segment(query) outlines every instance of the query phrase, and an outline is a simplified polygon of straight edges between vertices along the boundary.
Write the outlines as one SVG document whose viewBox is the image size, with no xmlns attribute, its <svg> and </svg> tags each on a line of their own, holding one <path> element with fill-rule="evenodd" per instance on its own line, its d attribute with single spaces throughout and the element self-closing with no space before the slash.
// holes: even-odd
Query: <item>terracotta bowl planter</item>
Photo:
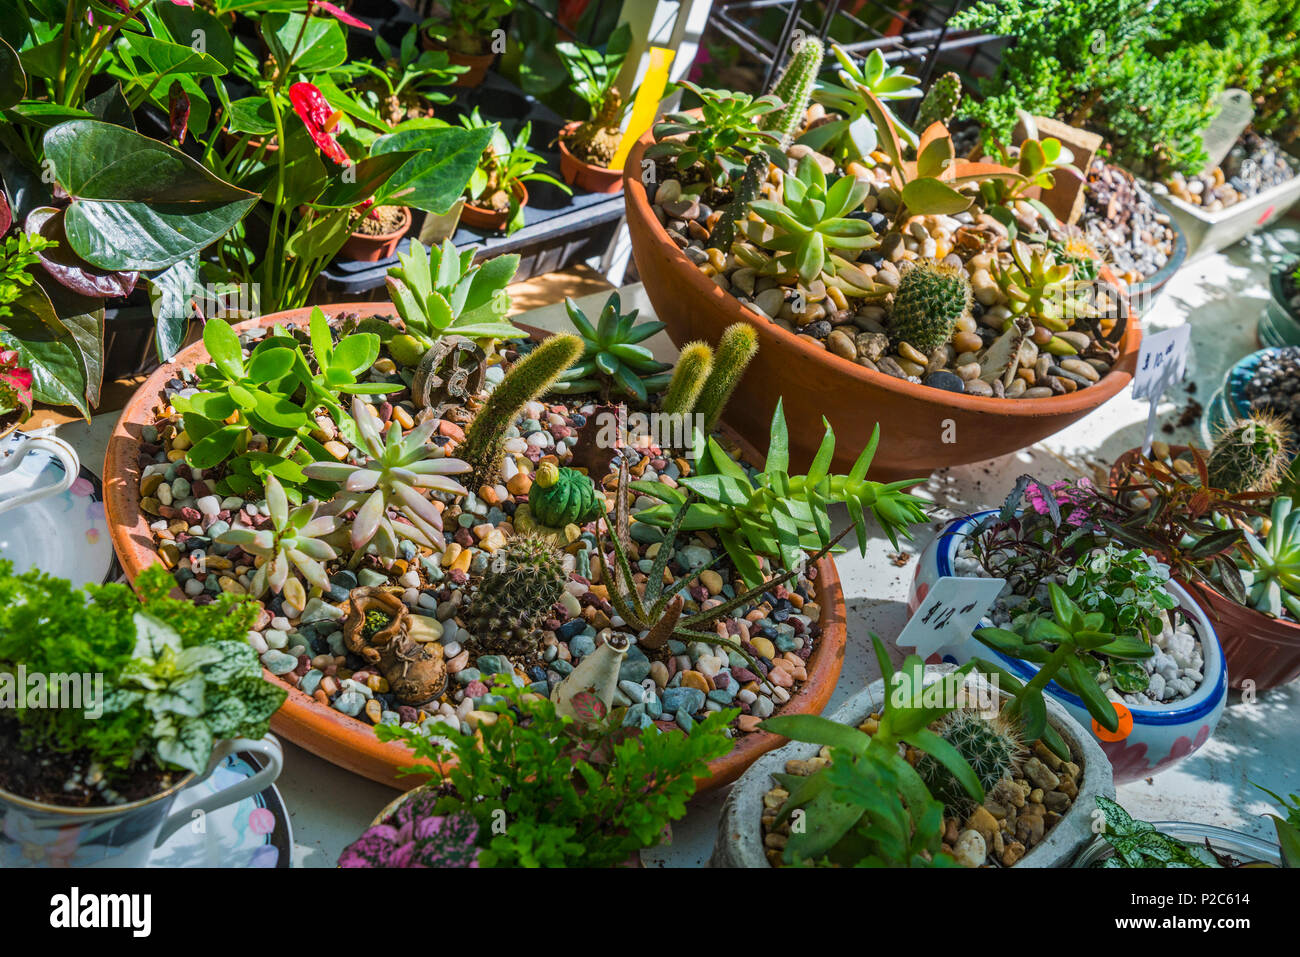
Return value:
<svg viewBox="0 0 1300 957">
<path fill-rule="evenodd" d="M 393 256 L 401 240 L 410 229 L 412 218 L 411 210 L 407 207 L 402 207 L 402 219 L 398 228 L 384 234 L 367 234 L 357 231 L 351 233 L 338 254 L 339 259 L 363 262 L 377 262 Z"/>
<path fill-rule="evenodd" d="M 644 151 L 653 140 L 649 130 L 634 146 L 624 166 L 626 214 L 636 266 L 655 309 L 676 346 L 699 338 L 715 344 L 724 328 L 740 320 L 752 324 L 758 332 L 759 349 L 726 409 L 726 423 L 761 449 L 765 449 L 777 397 L 782 397 L 790 432 L 791 469 L 804 470 L 811 463 L 823 432 L 819 422 L 826 416 L 837 435 L 834 468 L 847 472 L 879 421 L 882 437 L 870 474 L 879 481 L 925 475 L 937 468 L 983 460 L 1024 448 L 1070 425 L 1121 391 L 1131 381 L 1141 334 L 1135 316 L 1130 318 L 1116 366 L 1095 385 L 1064 396 L 1036 399 L 1003 399 L 951 393 L 872 371 L 814 346 L 748 308 L 701 273 L 675 245 L 655 215 L 640 176 Z"/>
<path fill-rule="evenodd" d="M 130 581 L 146 568 L 161 561 L 147 517 L 139 510 L 139 452 L 143 427 L 153 423 L 159 393 L 177 371 L 209 360 L 201 340 L 185 348 L 170 362 L 159 367 L 136 392 L 123 411 L 108 444 L 104 468 L 105 508 L 114 549 Z M 397 742 L 379 742 L 371 725 L 326 706 L 263 669 L 264 678 L 288 691 L 288 699 L 272 719 L 273 731 L 325 759 L 372 780 L 405 790 L 418 785 L 418 778 L 400 778 L 397 769 L 417 763 L 408 748 Z M 816 599 L 821 608 L 821 635 L 806 665 L 809 678 L 782 709 L 782 713 L 820 713 L 829 699 L 842 669 L 846 640 L 846 610 L 840 581 L 833 560 L 826 558 L 817 563 Z M 699 784 L 703 790 L 732 782 L 760 755 L 782 743 L 780 738 L 762 731 L 741 736 L 734 750 L 710 764 L 711 776 Z M 392 303 L 337 303 L 319 307 L 329 317 L 362 309 L 369 315 L 396 316 Z M 305 325 L 312 311 L 311 307 L 271 314 L 239 324 L 238 329 L 292 322 Z M 740 439 L 743 454 L 750 459 L 758 454 Z M 547 335 L 524 326 L 532 335 Z M 184 597 L 178 587 L 173 595 Z"/>
<path fill-rule="evenodd" d="M 505 232 L 509 221 L 509 212 L 499 212 L 494 209 L 476 206 L 466 200 L 459 221 L 464 225 L 481 232 L 492 233 Z M 528 205 L 528 190 L 522 182 L 516 182 L 513 188 L 514 195 L 518 200 L 521 208 Z"/>
<path fill-rule="evenodd" d="M 562 176 L 565 182 L 589 193 L 615 194 L 623 189 L 623 177 L 622 170 L 611 169 L 594 165 L 579 159 L 571 153 L 566 144 L 566 136 L 576 130 L 581 124 L 575 121 L 565 125 L 558 140 Z"/>
<path fill-rule="evenodd" d="M 1255 692 L 1265 691 L 1300 678 L 1300 623 L 1273 617 L 1239 604 L 1201 581 L 1180 581 L 1215 626 L 1225 657 L 1230 687 L 1241 691 L 1249 681 Z M 1116 489 L 1122 476 L 1140 457 L 1140 449 L 1131 449 L 1120 456 L 1112 466 L 1110 476 L 1112 492 Z M 1187 446 L 1170 446 L 1171 455 L 1186 451 Z"/>
</svg>

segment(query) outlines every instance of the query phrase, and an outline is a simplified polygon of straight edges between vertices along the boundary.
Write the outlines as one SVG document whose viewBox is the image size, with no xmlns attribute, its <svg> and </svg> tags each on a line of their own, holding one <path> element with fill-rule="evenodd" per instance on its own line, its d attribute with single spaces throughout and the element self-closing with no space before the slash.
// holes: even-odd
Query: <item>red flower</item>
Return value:
<svg viewBox="0 0 1300 957">
<path fill-rule="evenodd" d="M 372 29 L 369 25 L 348 13 L 334 4 L 320 0 L 312 0 L 310 6 L 314 9 L 320 9 L 333 16 L 341 22 L 348 25 L 368 30 Z"/>
<path fill-rule="evenodd" d="M 303 121 L 314 142 L 323 153 L 339 165 L 348 166 L 353 163 L 331 134 L 342 115 L 342 111 L 333 111 L 319 89 L 311 83 L 299 82 L 290 86 L 289 93 L 294 109 Z"/>
</svg>

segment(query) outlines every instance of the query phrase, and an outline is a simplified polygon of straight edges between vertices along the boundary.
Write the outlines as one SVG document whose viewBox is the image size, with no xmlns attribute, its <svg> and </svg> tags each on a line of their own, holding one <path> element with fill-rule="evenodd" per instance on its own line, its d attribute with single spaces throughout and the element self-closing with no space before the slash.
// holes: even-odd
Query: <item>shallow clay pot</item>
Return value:
<svg viewBox="0 0 1300 957">
<path fill-rule="evenodd" d="M 1071 394 L 1042 399 L 1003 399 L 951 393 L 875 372 L 811 344 L 752 311 L 701 273 L 672 241 L 654 213 L 641 176 L 643 153 L 654 138 L 649 130 L 633 148 L 623 168 L 627 222 L 638 272 L 660 320 L 677 347 L 695 339 L 716 343 L 725 327 L 743 320 L 758 331 L 759 349 L 723 414 L 727 424 L 761 450 L 766 448 L 777 399 L 781 398 L 790 430 L 791 471 L 804 471 L 811 464 L 823 434 L 822 416 L 833 426 L 837 441 L 833 468 L 846 473 L 879 421 L 882 434 L 870 475 L 880 481 L 925 475 L 937 468 L 984 460 L 1024 448 L 1066 427 L 1120 392 L 1131 381 L 1141 335 L 1136 315 L 1129 318 L 1120 357 L 1111 372 L 1094 385 Z"/>
<path fill-rule="evenodd" d="M 1091 815 L 1098 795 L 1114 799 L 1115 792 L 1110 763 L 1095 742 L 1055 699 L 1045 698 L 1048 720 L 1070 748 L 1072 759 L 1081 766 L 1083 777 L 1076 799 L 1064 816 L 1014 867 L 1021 868 L 1068 866 L 1080 849 L 1093 837 Z M 724 806 L 709 867 L 771 868 L 763 844 L 761 822 L 764 795 L 773 786 L 772 773 L 783 773 L 787 760 L 812 758 L 819 753 L 821 745 L 792 741 L 756 761 L 731 790 Z M 857 727 L 885 702 L 885 685 L 882 677 L 851 698 L 828 717 L 838 723 Z M 927 665 L 924 684 L 928 685 L 953 669 L 951 665 Z"/>
<path fill-rule="evenodd" d="M 579 159 L 571 153 L 566 144 L 566 135 L 576 130 L 581 124 L 575 121 L 565 125 L 558 140 L 562 176 L 565 182 L 589 193 L 615 194 L 623 189 L 623 170 L 611 169 L 594 165 Z"/>
<path fill-rule="evenodd" d="M 495 209 L 476 206 L 466 200 L 460 218 L 461 224 L 482 232 L 506 232 L 510 216 L 509 211 L 498 213 Z M 528 205 L 528 190 L 522 182 L 516 182 L 512 190 L 521 208 Z"/>
<path fill-rule="evenodd" d="M 210 360 L 201 340 L 185 348 L 170 362 L 159 367 L 134 394 L 121 415 L 108 444 L 104 468 L 105 508 L 114 549 L 129 581 L 146 568 L 160 562 L 148 518 L 139 510 L 139 450 L 143 426 L 153 424 L 161 390 L 176 372 Z M 379 742 L 371 725 L 326 706 L 263 669 L 264 678 L 289 692 L 287 700 L 271 719 L 275 732 L 321 757 L 365 777 L 403 790 L 418 786 L 418 778 L 398 776 L 398 769 L 418 763 L 401 742 Z M 846 640 L 846 613 L 842 587 L 832 558 L 818 561 L 815 599 L 822 609 L 820 637 L 806 664 L 808 679 L 780 713 L 820 713 L 832 693 L 843 664 Z M 701 791 L 732 782 L 760 755 L 782 743 L 780 737 L 764 732 L 741 735 L 732 751 L 710 763 L 711 776 L 700 782 Z M 329 317 L 361 310 L 367 315 L 396 316 L 392 303 L 336 303 L 318 307 Z M 313 306 L 268 315 L 236 325 L 237 329 L 291 322 L 306 326 Z M 745 457 L 756 462 L 761 457 L 735 435 Z M 523 326 L 532 335 L 541 337 L 549 334 Z M 172 594 L 183 597 L 179 587 Z"/>
<path fill-rule="evenodd" d="M 411 209 L 401 206 L 403 216 L 399 227 L 387 233 L 373 235 L 359 232 L 352 232 L 338 253 L 339 259 L 363 262 L 377 262 L 393 256 L 401 239 L 406 235 L 410 228 L 412 220 Z"/>
<path fill-rule="evenodd" d="M 1229 687 L 1241 691 L 1248 681 L 1257 693 L 1300 679 L 1300 623 L 1273 617 L 1239 604 L 1201 581 L 1180 581 L 1215 626 L 1225 656 Z M 1140 449 L 1131 449 L 1120 456 L 1111 467 L 1110 478 L 1112 493 L 1117 489 L 1121 475 L 1140 458 Z M 1176 455 L 1186 451 L 1187 446 L 1170 446 L 1171 454 Z"/>
</svg>

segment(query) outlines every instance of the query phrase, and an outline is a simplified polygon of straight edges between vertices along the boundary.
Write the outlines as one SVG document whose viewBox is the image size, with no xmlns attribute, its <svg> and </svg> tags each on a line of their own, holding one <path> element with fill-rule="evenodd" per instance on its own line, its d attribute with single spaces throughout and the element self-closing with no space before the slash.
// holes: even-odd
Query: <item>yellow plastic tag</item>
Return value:
<svg viewBox="0 0 1300 957">
<path fill-rule="evenodd" d="M 646 72 L 637 92 L 626 131 L 608 168 L 621 170 L 634 143 L 653 123 L 668 80 L 668 72 L 676 50 L 652 46 Z"/>
</svg>

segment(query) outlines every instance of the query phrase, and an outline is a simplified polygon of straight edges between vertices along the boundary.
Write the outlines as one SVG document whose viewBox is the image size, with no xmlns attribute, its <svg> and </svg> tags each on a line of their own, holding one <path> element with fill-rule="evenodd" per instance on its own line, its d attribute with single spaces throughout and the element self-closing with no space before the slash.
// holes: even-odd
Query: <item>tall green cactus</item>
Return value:
<svg viewBox="0 0 1300 957">
<path fill-rule="evenodd" d="M 667 414 L 687 415 L 693 412 L 704 385 L 713 367 L 714 357 L 712 348 L 701 340 L 687 344 L 682 348 L 662 404 L 662 411 Z"/>
<path fill-rule="evenodd" d="M 745 322 L 738 322 L 725 329 L 715 350 L 713 366 L 701 389 L 694 411 L 703 417 L 705 435 L 716 426 L 722 411 L 758 348 L 757 334 L 754 327 Z"/>
<path fill-rule="evenodd" d="M 764 153 L 750 157 L 740 183 L 731 202 L 726 207 L 711 231 L 708 246 L 725 252 L 729 250 L 734 239 L 736 226 L 747 215 L 751 203 L 758 198 L 761 185 L 767 174 L 770 161 Z"/>
<path fill-rule="evenodd" d="M 936 121 L 946 125 L 952 120 L 961 96 L 962 84 L 956 73 L 948 72 L 934 80 L 918 109 L 916 128 L 921 132 Z"/>
<path fill-rule="evenodd" d="M 488 398 L 469 426 L 464 443 L 458 451 L 458 456 L 473 465 L 475 485 L 488 484 L 496 479 L 499 470 L 506 430 L 513 424 L 525 404 L 542 396 L 583 353 L 583 342 L 577 335 L 557 334 L 545 340 L 512 367 Z"/>
<path fill-rule="evenodd" d="M 770 92 L 780 100 L 783 106 L 779 109 L 765 115 L 761 121 L 763 128 L 777 133 L 781 138 L 780 146 L 782 150 L 788 148 L 799 130 L 810 101 L 824 54 L 823 46 L 817 38 L 803 36 L 785 68 Z"/>
</svg>

